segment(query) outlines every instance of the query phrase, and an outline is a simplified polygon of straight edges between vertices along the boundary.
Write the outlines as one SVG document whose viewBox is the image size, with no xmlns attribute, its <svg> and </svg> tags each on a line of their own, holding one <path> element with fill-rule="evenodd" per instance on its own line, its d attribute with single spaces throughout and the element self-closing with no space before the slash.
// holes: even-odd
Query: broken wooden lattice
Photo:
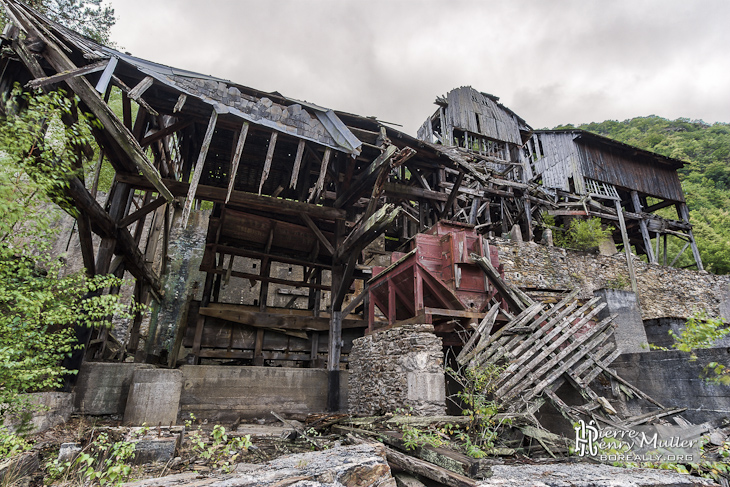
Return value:
<svg viewBox="0 0 730 487">
<path fill-rule="evenodd" d="M 481 367 L 487 364 L 495 364 L 503 366 L 494 386 L 494 397 L 505 412 L 533 414 L 548 398 L 566 418 L 575 421 L 583 416 L 616 427 L 628 427 L 683 411 L 683 409 L 668 409 L 620 377 L 609 366 L 620 354 L 612 337 L 614 330 L 612 323 L 614 315 L 598 320 L 599 313 L 607 306 L 598 298 L 582 301 L 577 299 L 578 291 L 573 291 L 553 305 L 535 302 L 521 291 L 505 282 L 487 259 L 473 254 L 472 259 L 481 267 L 517 315 L 508 315 L 509 321 L 496 331 L 491 332 L 500 309 L 499 304 L 494 304 L 455 360 L 462 366 Z M 607 399 L 598 395 L 589 385 L 600 373 L 605 373 L 628 390 L 660 409 L 651 413 L 633 417 L 622 417 L 611 405 Z M 581 406 L 570 406 L 557 396 L 556 391 L 566 382 L 575 388 L 588 403 Z"/>
</svg>

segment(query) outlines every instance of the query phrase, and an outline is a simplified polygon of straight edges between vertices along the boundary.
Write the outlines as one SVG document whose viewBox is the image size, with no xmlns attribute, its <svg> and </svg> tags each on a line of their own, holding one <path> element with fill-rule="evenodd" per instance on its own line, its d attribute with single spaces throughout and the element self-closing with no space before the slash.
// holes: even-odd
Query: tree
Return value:
<svg viewBox="0 0 730 487">
<path fill-rule="evenodd" d="M 26 0 L 26 4 L 51 19 L 102 44 L 110 43 L 110 30 L 116 21 L 114 9 L 109 5 L 104 4 L 103 0 Z"/>
<path fill-rule="evenodd" d="M 115 295 L 100 293 L 103 289 L 120 284 L 120 280 L 112 276 L 88 276 L 84 273 L 69 274 L 60 260 L 50 252 L 49 237 L 53 235 L 54 202 L 76 217 L 73 207 L 63 191 L 70 177 L 75 177 L 82 166 L 82 147 L 92 141 L 90 124 L 97 123 L 90 116 L 77 110 L 76 102 L 61 91 L 44 94 L 24 94 L 16 86 L 0 120 L 0 364 L 0 420 L 7 412 L 16 412 L 25 406 L 18 398 L 19 394 L 58 387 L 68 372 L 60 362 L 80 345 L 75 340 L 74 325 L 93 326 L 106 323 L 110 316 L 130 317 L 133 311 Z M 62 119 L 77 121 L 66 126 Z"/>
</svg>

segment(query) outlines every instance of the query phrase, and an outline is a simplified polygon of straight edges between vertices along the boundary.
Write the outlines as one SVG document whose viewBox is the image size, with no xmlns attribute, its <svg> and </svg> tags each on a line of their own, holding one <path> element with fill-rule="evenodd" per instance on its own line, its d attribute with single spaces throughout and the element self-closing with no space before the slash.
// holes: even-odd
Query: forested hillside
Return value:
<svg viewBox="0 0 730 487">
<path fill-rule="evenodd" d="M 591 123 L 578 126 L 566 125 L 555 128 L 559 129 L 578 128 L 599 134 L 634 146 L 688 162 L 679 173 L 690 210 L 690 217 L 705 267 L 713 273 L 724 274 L 730 273 L 730 123 L 709 124 L 682 118 L 673 121 L 656 116 L 647 116 L 619 122 L 610 120 L 599 123 Z M 677 266 L 689 264 L 689 260 L 677 262 Z M 666 214 L 671 218 L 676 218 L 676 214 Z"/>
</svg>

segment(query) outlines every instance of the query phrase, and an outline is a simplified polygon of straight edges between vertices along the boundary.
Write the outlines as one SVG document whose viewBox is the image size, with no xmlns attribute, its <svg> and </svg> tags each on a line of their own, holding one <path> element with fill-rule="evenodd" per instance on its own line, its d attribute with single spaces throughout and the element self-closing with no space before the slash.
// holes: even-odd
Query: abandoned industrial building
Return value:
<svg viewBox="0 0 730 487">
<path fill-rule="evenodd" d="M 116 174 L 109 194 L 98 191 L 98 173 L 72 179 L 67 190 L 80 214 L 69 234 L 87 272 L 133 277 L 133 298 L 152 307 L 147 315 L 78 337 L 87 345 L 71 366 L 81 370 L 76 387 L 76 409 L 91 414 L 125 414 L 125 421 L 169 424 L 189 415 L 230 420 L 265 416 L 272 408 L 283 413 L 325 410 L 377 415 L 407 406 L 428 414 L 454 413 L 456 406 L 447 399 L 456 386 L 444 373 L 444 366 L 506 364 L 494 392 L 505 411 L 534 416 L 545 427 L 564 418 L 591 418 L 605 425 L 634 425 L 678 415 L 695 424 L 730 416 L 729 389 L 703 384 L 695 365 L 681 366 L 679 352 L 649 351 L 647 344 L 663 344 L 663 335 L 701 307 L 714 316 L 730 317 L 729 278 L 704 272 L 677 171 L 685 163 L 580 130 L 535 130 L 494 96 L 469 87 L 456 88 L 435 101 L 436 108 L 413 137 L 373 118 L 336 111 L 224 80 L 158 64 L 98 44 L 48 20 L 15 0 L 4 0 L 11 23 L 4 33 L 0 91 L 7 96 L 15 84 L 46 90 L 63 87 L 103 124 L 93 134 Z M 571 251 L 551 246 L 557 225 L 588 217 L 598 217 L 611 234 L 600 253 Z M 728 363 L 728 342 L 703 352 L 713 361 Z M 685 251 L 693 255 L 692 270 L 671 267 Z M 113 90 L 121 92 L 121 117 L 107 103 Z M 684 242 L 679 255 L 669 253 L 669 238 Z"/>
</svg>

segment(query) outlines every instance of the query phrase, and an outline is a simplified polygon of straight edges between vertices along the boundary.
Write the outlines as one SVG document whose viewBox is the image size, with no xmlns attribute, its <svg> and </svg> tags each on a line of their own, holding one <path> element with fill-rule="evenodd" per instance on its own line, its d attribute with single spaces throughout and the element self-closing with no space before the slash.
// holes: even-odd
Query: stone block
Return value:
<svg viewBox="0 0 730 487">
<path fill-rule="evenodd" d="M 74 460 L 79 453 L 80 453 L 82 449 L 79 443 L 62 443 L 59 449 L 58 459 L 59 463 L 69 462 Z"/>
<path fill-rule="evenodd" d="M 108 415 L 124 413 L 129 389 L 135 370 L 153 367 L 147 364 L 84 362 L 81 367 L 75 388 L 74 410 L 78 413 L 90 415 Z"/>
<path fill-rule="evenodd" d="M 179 370 L 159 369 L 140 369 L 135 371 L 130 388 L 123 420 L 126 424 L 137 425 L 146 424 L 150 426 L 163 425 L 172 425 L 176 423 L 182 385 L 182 374 Z"/>
</svg>

